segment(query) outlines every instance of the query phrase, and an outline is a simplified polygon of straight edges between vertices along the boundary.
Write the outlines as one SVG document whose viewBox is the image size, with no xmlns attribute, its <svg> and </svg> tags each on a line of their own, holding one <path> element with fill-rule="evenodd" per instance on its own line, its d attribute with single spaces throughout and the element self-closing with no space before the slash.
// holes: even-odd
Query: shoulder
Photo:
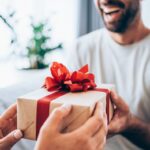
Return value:
<svg viewBox="0 0 150 150">
<path fill-rule="evenodd" d="M 100 42 L 104 33 L 104 29 L 100 29 L 95 31 L 94 31 L 81 37 L 77 39 L 72 43 L 71 44 L 69 48 L 68 55 L 67 53 L 69 60 L 68 58 L 70 65 L 71 66 L 75 65 L 77 66 L 73 68 L 79 68 L 85 64 L 88 63 L 91 58 L 96 52 L 97 51 L 99 50 L 99 46 L 101 42 Z"/>
<path fill-rule="evenodd" d="M 75 49 L 78 54 L 78 52 L 80 53 L 84 53 L 86 50 L 86 53 L 91 52 L 92 50 L 92 52 L 97 50 L 97 46 L 98 48 L 100 44 L 101 45 L 103 37 L 105 36 L 103 36 L 105 33 L 105 29 L 102 28 L 102 29 L 97 30 L 92 32 L 80 37 L 81 38 L 76 39 L 75 43 L 74 44 Z"/>
<path fill-rule="evenodd" d="M 84 44 L 88 45 L 97 43 L 103 36 L 103 33 L 104 35 L 106 30 L 103 28 L 101 29 L 99 29 L 89 33 L 83 36 L 82 36 L 76 40 L 76 43 L 79 44 Z"/>
</svg>

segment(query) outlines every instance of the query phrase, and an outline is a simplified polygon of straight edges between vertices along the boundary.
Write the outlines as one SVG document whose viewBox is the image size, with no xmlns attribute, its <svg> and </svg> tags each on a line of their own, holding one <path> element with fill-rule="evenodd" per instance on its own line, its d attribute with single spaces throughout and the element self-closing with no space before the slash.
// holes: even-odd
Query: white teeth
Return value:
<svg viewBox="0 0 150 150">
<path fill-rule="evenodd" d="M 105 7 L 103 8 L 102 8 L 105 13 L 111 13 L 117 11 L 119 11 L 121 9 L 117 7 Z"/>
</svg>

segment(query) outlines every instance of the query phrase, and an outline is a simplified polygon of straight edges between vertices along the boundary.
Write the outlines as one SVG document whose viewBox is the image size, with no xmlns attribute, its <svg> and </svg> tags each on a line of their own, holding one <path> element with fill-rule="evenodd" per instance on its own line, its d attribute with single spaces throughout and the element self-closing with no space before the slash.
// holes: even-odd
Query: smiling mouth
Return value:
<svg viewBox="0 0 150 150">
<path fill-rule="evenodd" d="M 103 12 L 107 15 L 111 15 L 119 12 L 121 10 L 113 10 L 115 11 L 105 12 Z"/>
<path fill-rule="evenodd" d="M 120 10 L 120 8 L 118 7 L 106 6 L 108 7 L 102 6 L 101 9 L 106 15 L 111 15 L 115 13 L 118 13 Z"/>
<path fill-rule="evenodd" d="M 122 12 L 121 8 L 114 6 L 105 6 L 107 7 L 104 6 L 102 7 L 101 8 L 102 12 L 103 10 L 103 15 L 105 22 L 111 22 L 118 21 L 120 19 Z"/>
</svg>

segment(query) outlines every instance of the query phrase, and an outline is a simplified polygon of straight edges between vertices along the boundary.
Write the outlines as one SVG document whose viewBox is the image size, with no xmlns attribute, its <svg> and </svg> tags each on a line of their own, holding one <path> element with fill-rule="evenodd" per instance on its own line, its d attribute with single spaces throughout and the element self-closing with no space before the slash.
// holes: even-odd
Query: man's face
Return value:
<svg viewBox="0 0 150 150">
<path fill-rule="evenodd" d="M 135 19 L 140 10 L 140 0 L 95 0 L 98 8 L 101 13 L 105 25 L 108 30 L 114 32 L 121 33 L 125 32 L 130 25 Z"/>
</svg>

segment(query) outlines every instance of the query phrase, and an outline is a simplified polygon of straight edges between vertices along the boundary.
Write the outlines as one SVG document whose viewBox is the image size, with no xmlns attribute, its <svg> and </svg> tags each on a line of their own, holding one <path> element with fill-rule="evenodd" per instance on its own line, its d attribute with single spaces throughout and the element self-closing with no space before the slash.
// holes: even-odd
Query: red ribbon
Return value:
<svg viewBox="0 0 150 150">
<path fill-rule="evenodd" d="M 83 66 L 82 68 L 77 71 L 72 72 L 74 73 L 69 72 L 69 71 L 63 64 L 55 62 L 54 61 L 50 69 L 52 76 L 53 77 L 46 77 L 44 86 L 48 91 L 59 90 L 66 90 L 71 92 L 84 91 L 91 90 L 89 89 L 94 89 L 96 86 L 94 79 L 94 74 L 88 73 L 88 65 Z"/>
<path fill-rule="evenodd" d="M 67 93 L 64 91 L 57 91 L 53 93 L 42 98 L 37 101 L 37 106 L 36 121 L 36 138 L 38 137 L 39 133 L 41 127 L 48 117 L 50 112 L 49 111 L 51 101 L 55 100 L 56 99 L 61 96 L 65 95 Z"/>
<path fill-rule="evenodd" d="M 50 112 L 50 109 L 49 111 L 51 101 L 52 101 L 68 93 L 69 92 L 61 91 L 57 91 L 53 93 L 38 100 L 37 104 L 37 108 L 36 123 L 36 138 L 37 138 L 41 127 L 48 117 Z M 109 102 L 110 98 L 110 91 L 107 89 L 106 89 L 97 88 L 92 91 L 95 91 L 102 92 L 106 93 L 106 108 L 107 120 L 109 124 L 110 113 L 109 115 L 110 100 Z"/>
</svg>

